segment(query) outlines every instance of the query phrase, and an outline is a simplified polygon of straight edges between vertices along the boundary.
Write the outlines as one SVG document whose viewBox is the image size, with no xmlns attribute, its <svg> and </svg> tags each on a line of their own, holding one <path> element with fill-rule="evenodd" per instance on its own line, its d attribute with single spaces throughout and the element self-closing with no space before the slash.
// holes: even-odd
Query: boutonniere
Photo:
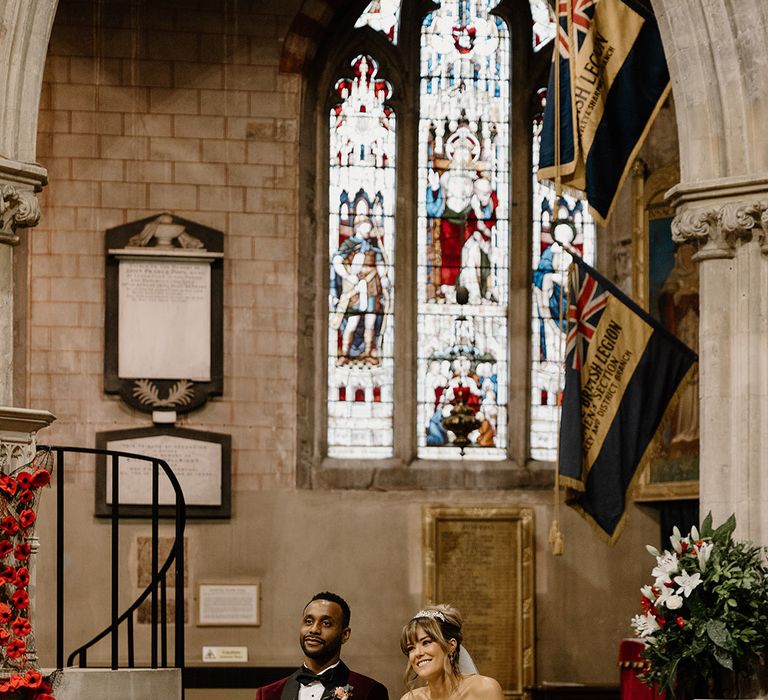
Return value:
<svg viewBox="0 0 768 700">
<path fill-rule="evenodd" d="M 347 684 L 347 685 L 334 688 L 331 697 L 335 700 L 349 700 L 352 695 L 353 686 Z"/>
</svg>

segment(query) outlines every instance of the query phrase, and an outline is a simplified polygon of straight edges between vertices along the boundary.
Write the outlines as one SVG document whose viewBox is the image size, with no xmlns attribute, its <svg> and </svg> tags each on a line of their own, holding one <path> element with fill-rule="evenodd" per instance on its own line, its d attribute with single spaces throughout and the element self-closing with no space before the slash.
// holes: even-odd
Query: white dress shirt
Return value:
<svg viewBox="0 0 768 700">
<path fill-rule="evenodd" d="M 314 682 L 306 685 L 302 684 L 299 684 L 298 700 L 320 700 L 324 692 L 325 688 L 323 684 L 319 681 Z M 340 662 L 338 662 L 322 670 L 324 672 L 337 666 Z"/>
</svg>

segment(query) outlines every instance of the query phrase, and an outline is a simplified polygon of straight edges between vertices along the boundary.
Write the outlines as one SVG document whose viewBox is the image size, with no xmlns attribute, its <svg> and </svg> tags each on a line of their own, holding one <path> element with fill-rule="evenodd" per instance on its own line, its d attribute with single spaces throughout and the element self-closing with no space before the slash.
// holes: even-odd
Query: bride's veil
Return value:
<svg viewBox="0 0 768 700">
<path fill-rule="evenodd" d="M 473 674 L 477 674 L 478 670 L 471 656 L 464 646 L 461 646 L 459 650 L 459 669 L 461 673 L 466 675 Z"/>
</svg>

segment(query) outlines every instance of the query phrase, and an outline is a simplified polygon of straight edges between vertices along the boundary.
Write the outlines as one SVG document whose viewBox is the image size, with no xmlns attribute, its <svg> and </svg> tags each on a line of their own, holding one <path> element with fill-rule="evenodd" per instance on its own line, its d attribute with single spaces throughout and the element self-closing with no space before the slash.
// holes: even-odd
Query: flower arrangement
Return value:
<svg viewBox="0 0 768 700">
<path fill-rule="evenodd" d="M 757 671 L 764 670 L 768 641 L 768 568 L 764 562 L 764 548 L 732 539 L 736 524 L 734 515 L 717 528 L 713 530 L 711 512 L 702 523 L 700 531 L 694 527 L 686 537 L 675 526 L 670 541 L 673 549 L 660 552 L 652 546 L 646 547 L 657 563 L 652 572 L 653 584 L 641 588 L 641 614 L 635 615 L 631 623 L 636 633 L 646 644 L 642 654 L 648 665 L 641 677 L 648 685 L 655 684 L 669 696 L 686 697 L 695 690 L 699 697 L 704 685 L 709 697 L 738 697 L 740 678 L 754 678 Z"/>
<path fill-rule="evenodd" d="M 10 473 L 0 473 L 0 700 L 53 700 L 51 679 L 43 677 L 37 664 L 28 657 L 32 629 L 29 619 L 30 597 L 27 589 L 30 583 L 29 560 L 33 552 L 29 541 L 33 534 L 40 489 L 50 483 L 51 462 L 44 457 L 38 465 L 36 459 Z"/>
<path fill-rule="evenodd" d="M 353 687 L 348 684 L 344 686 L 339 686 L 333 689 L 331 696 L 332 700 L 349 700 L 352 695 L 352 691 Z"/>
</svg>

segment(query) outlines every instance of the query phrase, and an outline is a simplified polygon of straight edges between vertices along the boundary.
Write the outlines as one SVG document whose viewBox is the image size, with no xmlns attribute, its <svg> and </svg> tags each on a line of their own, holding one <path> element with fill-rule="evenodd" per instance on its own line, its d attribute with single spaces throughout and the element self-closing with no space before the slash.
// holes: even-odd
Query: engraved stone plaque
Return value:
<svg viewBox="0 0 768 700">
<path fill-rule="evenodd" d="M 525 687 L 534 684 L 533 553 L 533 515 L 530 509 L 486 507 L 460 508 L 428 507 L 425 512 L 425 594 L 428 601 L 435 603 L 448 603 L 458 608 L 464 618 L 464 641 L 481 674 L 497 678 L 507 697 L 522 699 Z"/>
</svg>

